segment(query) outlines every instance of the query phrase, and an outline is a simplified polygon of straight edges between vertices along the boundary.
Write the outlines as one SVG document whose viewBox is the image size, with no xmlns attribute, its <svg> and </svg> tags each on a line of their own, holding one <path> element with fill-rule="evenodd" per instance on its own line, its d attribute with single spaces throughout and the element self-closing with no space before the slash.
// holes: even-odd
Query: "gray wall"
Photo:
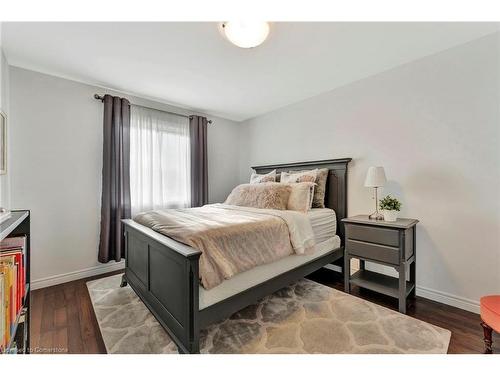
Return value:
<svg viewBox="0 0 500 375">
<path fill-rule="evenodd" d="M 9 88 L 10 84 L 9 75 L 9 68 L 0 44 L 0 109 L 7 117 L 7 138 L 10 138 L 10 122 L 9 115 L 10 111 L 9 104 Z M 0 206 L 9 208 L 10 203 L 10 188 L 9 184 L 10 162 L 10 158 L 7 156 L 7 174 L 0 175 Z M 7 147 L 7 152 L 10 153 L 9 147 Z M 9 146 L 8 141 L 6 146 Z"/>
<path fill-rule="evenodd" d="M 349 156 L 354 158 L 349 175 L 349 215 L 373 211 L 371 191 L 362 186 L 366 171 L 370 165 L 384 165 L 390 182 L 383 192 L 395 194 L 403 203 L 402 215 L 420 219 L 418 234 L 418 294 L 469 310 L 476 310 L 479 296 L 500 291 L 500 183 L 499 34 L 495 34 L 413 62 L 239 124 L 217 118 L 209 129 L 209 182 L 211 202 L 222 201 L 234 185 L 248 180 L 251 165 Z M 96 263 L 99 217 L 102 132 L 101 128 L 102 106 L 92 98 L 93 93 L 105 90 L 84 84 L 11 67 L 10 144 L 12 207 L 33 208 L 34 277 L 41 286 L 108 270 Z M 169 106 L 127 96 L 134 102 L 169 110 Z"/>
<path fill-rule="evenodd" d="M 12 207 L 32 209 L 33 257 L 32 277 L 35 281 L 35 288 L 109 270 L 118 267 L 112 262 L 104 267 L 97 262 L 97 248 L 99 232 L 102 153 L 102 104 L 93 98 L 94 93 L 118 93 L 85 84 L 10 66 L 11 86 L 11 169 Z M 209 193 L 211 202 L 222 201 L 238 180 L 237 142 L 238 128 L 234 122 L 209 116 L 214 122 L 209 127 Z M 125 96 L 134 103 L 184 113 L 190 113 L 181 109 L 124 94 L 117 94 Z"/>
<path fill-rule="evenodd" d="M 349 178 L 349 215 L 368 213 L 374 208 L 371 191 L 362 185 L 368 166 L 381 165 L 385 167 L 389 181 L 383 193 L 391 193 L 403 201 L 402 217 L 418 217 L 418 263 L 417 270 L 419 294 L 464 308 L 476 310 L 479 296 L 500 291 L 500 201 L 497 196 L 500 190 L 499 37 L 498 33 L 422 59 L 247 121 L 243 124 L 240 181 L 247 181 L 251 165 L 258 164 L 346 157 L 353 157 Z"/>
</svg>

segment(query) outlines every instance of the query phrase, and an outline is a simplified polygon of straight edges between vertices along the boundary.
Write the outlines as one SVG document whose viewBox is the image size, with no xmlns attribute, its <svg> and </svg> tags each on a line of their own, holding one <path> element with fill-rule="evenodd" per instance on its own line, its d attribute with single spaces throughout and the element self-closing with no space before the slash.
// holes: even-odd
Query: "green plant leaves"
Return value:
<svg viewBox="0 0 500 375">
<path fill-rule="evenodd" d="M 402 205 L 400 201 L 397 199 L 390 196 L 392 195 L 387 195 L 387 196 L 381 199 L 379 203 L 379 208 L 382 210 L 396 211 L 400 211 Z"/>
</svg>

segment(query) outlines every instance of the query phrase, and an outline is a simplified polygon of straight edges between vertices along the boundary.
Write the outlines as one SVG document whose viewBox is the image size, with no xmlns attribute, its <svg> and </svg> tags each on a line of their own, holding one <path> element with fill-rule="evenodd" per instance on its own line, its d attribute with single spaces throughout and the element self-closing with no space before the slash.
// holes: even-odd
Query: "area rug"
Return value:
<svg viewBox="0 0 500 375">
<path fill-rule="evenodd" d="M 302 279 L 293 285 L 277 292 L 246 308 L 227 319 L 211 326 L 201 332 L 200 353 L 447 353 L 451 332 L 306 279 Z M 86 283 L 108 353 L 177 353 L 177 348 L 168 335 L 130 287 L 120 288 L 121 274 Z"/>
</svg>

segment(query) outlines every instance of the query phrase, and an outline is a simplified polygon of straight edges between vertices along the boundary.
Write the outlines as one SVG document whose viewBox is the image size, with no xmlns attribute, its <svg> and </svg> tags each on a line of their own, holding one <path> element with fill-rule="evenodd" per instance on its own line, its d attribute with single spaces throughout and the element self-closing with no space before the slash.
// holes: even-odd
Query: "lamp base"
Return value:
<svg viewBox="0 0 500 375">
<path fill-rule="evenodd" d="M 369 214 L 369 219 L 372 220 L 384 220 L 384 218 L 383 214 L 377 211 L 375 211 L 375 212 L 370 215 Z"/>
</svg>

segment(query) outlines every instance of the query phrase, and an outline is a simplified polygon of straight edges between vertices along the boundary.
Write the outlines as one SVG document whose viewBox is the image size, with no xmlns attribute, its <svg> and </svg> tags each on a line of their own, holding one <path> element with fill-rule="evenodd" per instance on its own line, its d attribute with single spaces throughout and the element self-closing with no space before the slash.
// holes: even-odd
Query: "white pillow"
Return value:
<svg viewBox="0 0 500 375">
<path fill-rule="evenodd" d="M 317 177 L 318 169 L 313 169 L 315 170 L 310 170 L 302 172 L 296 172 L 292 173 L 286 172 L 281 172 L 280 181 L 282 183 L 292 183 L 311 182 L 315 182 Z"/>
<path fill-rule="evenodd" d="M 276 170 L 274 170 L 266 174 L 258 174 L 254 172 L 252 174 L 250 179 L 250 183 L 252 184 L 259 183 L 276 182 Z"/>
<path fill-rule="evenodd" d="M 300 211 L 305 213 L 311 209 L 313 200 L 315 182 L 300 182 L 298 183 L 294 183 L 286 184 L 291 188 L 287 206 L 288 210 Z"/>
</svg>

